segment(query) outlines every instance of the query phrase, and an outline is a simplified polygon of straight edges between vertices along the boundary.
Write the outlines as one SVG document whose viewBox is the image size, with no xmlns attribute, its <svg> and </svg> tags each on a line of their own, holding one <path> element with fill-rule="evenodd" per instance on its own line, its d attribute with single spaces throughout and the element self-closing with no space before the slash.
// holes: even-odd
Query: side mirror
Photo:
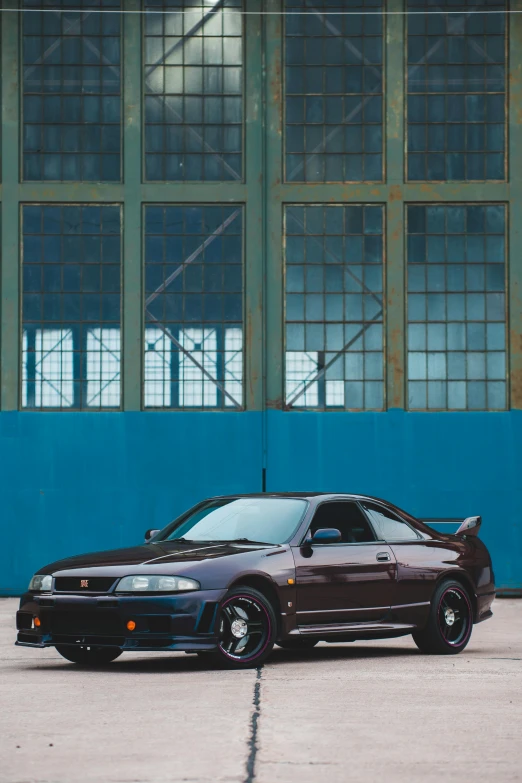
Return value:
<svg viewBox="0 0 522 783">
<path fill-rule="evenodd" d="M 341 534 L 339 530 L 334 528 L 325 528 L 323 529 L 318 529 L 313 536 L 310 542 L 312 544 L 328 544 L 337 543 L 341 541 Z"/>
<path fill-rule="evenodd" d="M 159 532 L 159 529 L 148 529 L 145 533 L 145 543 L 147 543 L 153 536 Z"/>
<path fill-rule="evenodd" d="M 465 519 L 454 535 L 463 537 L 466 535 L 470 536 L 474 536 L 478 535 L 478 532 L 481 525 L 481 516 L 476 516 L 472 517 L 469 517 Z"/>
</svg>

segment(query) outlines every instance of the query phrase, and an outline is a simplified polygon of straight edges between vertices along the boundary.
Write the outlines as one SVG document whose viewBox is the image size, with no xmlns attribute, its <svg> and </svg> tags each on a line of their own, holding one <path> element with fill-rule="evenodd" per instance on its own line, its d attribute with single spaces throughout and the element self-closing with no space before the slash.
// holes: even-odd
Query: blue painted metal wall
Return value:
<svg viewBox="0 0 522 783">
<path fill-rule="evenodd" d="M 0 488 L 2 523 L 0 555 L 0 594 L 16 594 L 25 589 L 33 572 L 44 564 L 67 555 L 128 545 L 142 541 L 145 528 L 163 526 L 188 507 L 208 495 L 261 490 L 261 414 L 255 413 L 72 413 L 47 413 L 1 412 L 0 417 Z"/>
<path fill-rule="evenodd" d="M 262 490 L 263 429 L 266 425 L 267 490 L 325 490 L 365 492 L 385 497 L 421 517 L 453 517 L 483 514 L 482 536 L 492 552 L 497 584 L 505 588 L 522 588 L 522 528 L 519 521 L 522 505 L 522 412 L 494 413 L 408 413 L 396 410 L 385 413 L 306 413 L 269 411 L 265 414 L 253 412 L 232 413 L 46 413 L 0 412 L 0 485 L 2 516 L 2 544 L 0 550 L 0 594 L 16 594 L 25 588 L 32 573 L 46 563 L 66 555 L 140 542 L 145 528 L 161 526 L 189 506 L 208 495 Z"/>
</svg>

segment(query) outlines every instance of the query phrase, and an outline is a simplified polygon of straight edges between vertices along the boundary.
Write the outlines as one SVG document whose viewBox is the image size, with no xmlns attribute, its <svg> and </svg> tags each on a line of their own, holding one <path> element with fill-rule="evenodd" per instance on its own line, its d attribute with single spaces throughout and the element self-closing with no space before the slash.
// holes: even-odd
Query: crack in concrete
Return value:
<svg viewBox="0 0 522 783">
<path fill-rule="evenodd" d="M 258 667 L 255 681 L 253 697 L 253 707 L 250 720 L 250 738 L 248 744 L 249 751 L 246 764 L 246 775 L 243 783 L 254 783 L 255 779 L 255 771 L 257 751 L 258 750 L 257 741 L 258 729 L 261 710 L 261 677 L 262 667 Z"/>
</svg>

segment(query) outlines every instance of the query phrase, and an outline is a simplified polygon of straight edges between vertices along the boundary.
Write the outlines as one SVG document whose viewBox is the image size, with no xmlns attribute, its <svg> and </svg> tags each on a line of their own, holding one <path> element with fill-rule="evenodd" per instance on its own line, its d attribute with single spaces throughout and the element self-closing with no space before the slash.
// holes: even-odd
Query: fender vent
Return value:
<svg viewBox="0 0 522 783">
<path fill-rule="evenodd" d="M 212 632 L 216 613 L 217 602 L 206 602 L 201 613 L 196 630 L 197 633 L 203 633 L 207 634 Z"/>
</svg>

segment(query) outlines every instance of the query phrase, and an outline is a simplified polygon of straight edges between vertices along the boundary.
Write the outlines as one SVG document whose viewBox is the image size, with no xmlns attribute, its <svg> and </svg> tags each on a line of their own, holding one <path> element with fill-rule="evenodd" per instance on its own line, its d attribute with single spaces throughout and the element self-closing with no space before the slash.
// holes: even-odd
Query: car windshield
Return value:
<svg viewBox="0 0 522 783">
<path fill-rule="evenodd" d="M 151 541 L 170 541 L 182 539 L 190 541 L 239 541 L 274 544 L 284 543 L 291 539 L 304 515 L 307 507 L 307 501 L 294 498 L 230 498 L 207 501 L 176 520 L 157 534 Z"/>
</svg>

